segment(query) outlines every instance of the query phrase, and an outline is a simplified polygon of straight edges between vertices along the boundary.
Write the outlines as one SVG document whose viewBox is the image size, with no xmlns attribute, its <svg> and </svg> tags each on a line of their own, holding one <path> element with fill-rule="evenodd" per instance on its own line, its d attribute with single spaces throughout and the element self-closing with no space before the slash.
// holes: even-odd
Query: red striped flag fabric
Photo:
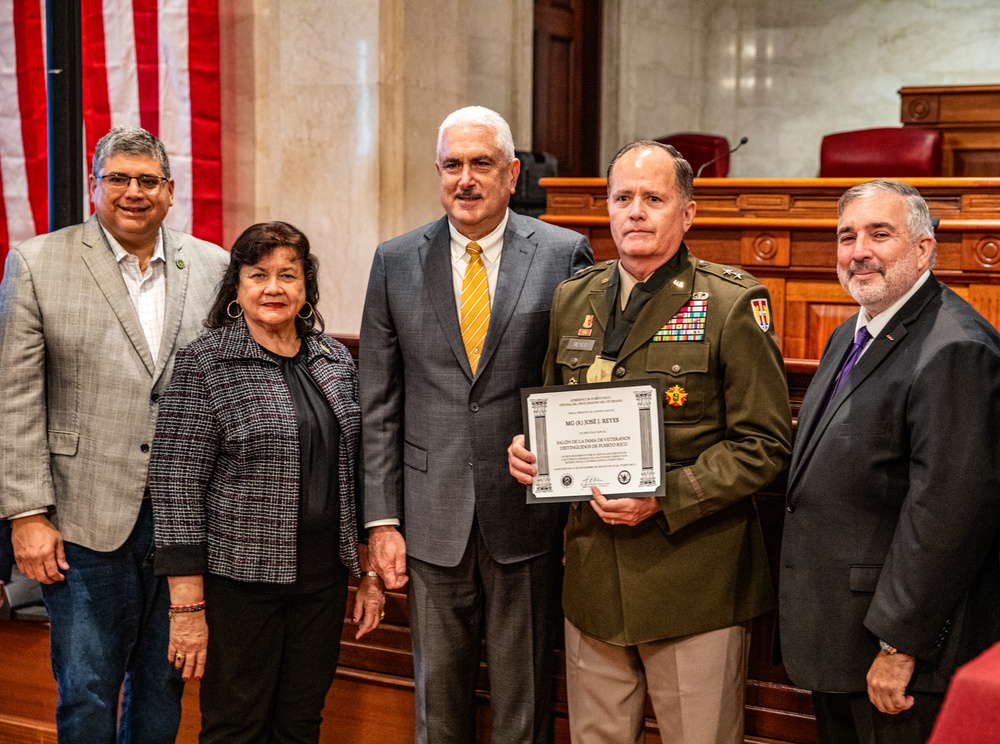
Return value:
<svg viewBox="0 0 1000 744">
<path fill-rule="evenodd" d="M 175 202 L 167 217 L 167 225 L 219 244 L 222 238 L 221 150 L 218 0 L 81 0 L 85 169 L 80 178 L 86 179 L 97 140 L 116 124 L 140 125 L 159 137 L 166 146 L 175 183 Z M 45 40 L 45 0 L 3 0 L 0 9 L 0 260 L 5 257 L 9 246 L 48 230 Z"/>
</svg>

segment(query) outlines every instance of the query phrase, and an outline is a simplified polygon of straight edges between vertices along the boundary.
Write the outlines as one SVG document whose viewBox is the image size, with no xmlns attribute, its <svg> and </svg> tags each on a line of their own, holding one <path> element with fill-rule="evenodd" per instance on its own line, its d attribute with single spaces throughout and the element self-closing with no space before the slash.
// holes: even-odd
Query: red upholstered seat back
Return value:
<svg viewBox="0 0 1000 744">
<path fill-rule="evenodd" d="M 932 131 L 913 128 L 874 128 L 826 135 L 822 140 L 820 160 L 820 177 L 934 177 L 942 175 L 942 135 L 940 131 Z"/>
<path fill-rule="evenodd" d="M 715 158 L 720 158 L 708 166 L 701 172 L 701 177 L 724 177 L 728 175 L 730 162 L 729 155 L 730 146 L 726 137 L 716 135 L 693 133 L 676 133 L 657 139 L 657 141 L 675 147 L 690 164 L 696 174 L 701 166 Z"/>
</svg>

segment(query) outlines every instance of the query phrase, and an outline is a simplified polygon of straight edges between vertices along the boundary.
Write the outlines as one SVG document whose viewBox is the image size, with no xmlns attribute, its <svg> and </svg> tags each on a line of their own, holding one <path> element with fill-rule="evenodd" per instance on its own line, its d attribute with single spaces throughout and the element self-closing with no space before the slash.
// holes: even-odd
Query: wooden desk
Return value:
<svg viewBox="0 0 1000 744">
<path fill-rule="evenodd" d="M 699 258 L 746 269 L 768 287 L 772 295 L 776 331 L 786 358 L 818 359 L 831 330 L 858 310 L 855 302 L 842 290 L 835 272 L 837 203 L 844 190 L 867 179 L 695 179 L 695 199 L 698 205 L 696 220 L 685 241 Z M 922 192 L 933 216 L 940 218 L 936 275 L 975 306 L 993 324 L 1000 328 L 1000 178 L 956 178 L 948 179 L 904 179 Z M 606 181 L 602 178 L 573 179 L 545 178 L 540 184 L 548 189 L 547 210 L 541 219 L 588 234 L 597 260 L 618 257 L 609 228 L 606 199 Z"/>
<path fill-rule="evenodd" d="M 959 176 L 987 177 L 1000 175 L 1000 85 L 968 85 L 964 86 L 941 86 L 903 87 L 898 91 L 901 98 L 901 121 L 904 126 L 941 131 L 943 135 L 942 175 L 946 177 Z"/>
</svg>

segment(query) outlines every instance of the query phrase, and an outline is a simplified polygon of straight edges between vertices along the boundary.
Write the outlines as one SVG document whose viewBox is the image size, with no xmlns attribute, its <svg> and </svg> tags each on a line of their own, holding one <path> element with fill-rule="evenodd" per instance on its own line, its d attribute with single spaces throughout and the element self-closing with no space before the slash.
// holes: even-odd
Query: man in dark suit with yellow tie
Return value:
<svg viewBox="0 0 1000 744">
<path fill-rule="evenodd" d="M 506 445 L 521 426 L 520 388 L 540 385 L 553 290 L 558 283 L 593 262 L 589 244 L 583 236 L 507 210 L 520 171 L 508 125 L 496 112 L 471 106 L 448 115 L 439 131 L 436 163 L 446 217 L 379 246 L 374 256 L 360 336 L 360 376 L 365 462 L 365 514 L 373 562 L 389 589 L 408 583 L 415 669 L 416 742 L 475 742 L 475 691 L 483 636 L 488 652 L 494 742 L 547 742 L 551 740 L 550 702 L 553 647 L 553 618 L 564 513 L 556 506 L 526 505 L 524 490 L 506 475 Z"/>
<path fill-rule="evenodd" d="M 1000 638 L 1000 565 L 997 558 L 1000 521 L 1000 334 L 964 300 L 932 275 L 936 245 L 927 205 L 913 186 L 891 181 L 874 181 L 851 188 L 839 201 L 838 274 L 845 289 L 861 304 L 860 312 L 833 332 L 802 405 L 788 483 L 787 509 L 781 555 L 780 604 L 781 645 L 786 668 L 793 682 L 813 692 L 821 742 L 918 742 L 927 740 L 953 670 Z"/>
</svg>

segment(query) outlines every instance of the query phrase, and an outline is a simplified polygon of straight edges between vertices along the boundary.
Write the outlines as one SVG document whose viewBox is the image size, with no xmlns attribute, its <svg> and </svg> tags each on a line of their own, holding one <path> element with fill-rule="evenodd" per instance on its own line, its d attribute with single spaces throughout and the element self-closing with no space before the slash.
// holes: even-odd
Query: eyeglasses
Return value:
<svg viewBox="0 0 1000 744">
<path fill-rule="evenodd" d="M 135 179 L 142 190 L 148 193 L 155 193 L 161 188 L 161 184 L 170 180 L 164 177 L 149 174 L 145 174 L 137 176 L 129 176 L 125 174 L 117 173 L 96 176 L 96 178 L 103 180 L 108 188 L 115 191 L 126 190 L 129 186 L 132 180 Z"/>
</svg>

